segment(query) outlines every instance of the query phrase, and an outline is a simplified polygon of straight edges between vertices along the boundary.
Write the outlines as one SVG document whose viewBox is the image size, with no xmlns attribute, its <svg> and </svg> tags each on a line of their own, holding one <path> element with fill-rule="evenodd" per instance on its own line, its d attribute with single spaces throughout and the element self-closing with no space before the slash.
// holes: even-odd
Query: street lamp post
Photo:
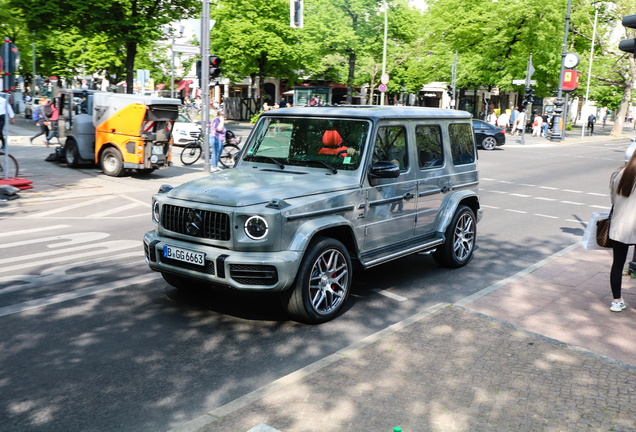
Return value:
<svg viewBox="0 0 636 432">
<path fill-rule="evenodd" d="M 383 76 L 386 72 L 386 63 L 387 41 L 388 18 L 387 16 L 388 12 L 388 8 L 386 0 L 384 0 L 384 13 L 385 11 L 384 18 L 384 38 L 383 49 L 382 72 Z M 385 105 L 385 92 L 381 92 L 381 96 L 380 103 L 381 106 Z"/>
<path fill-rule="evenodd" d="M 174 99 L 174 79 L 175 75 L 174 71 L 175 67 L 175 54 L 174 47 L 175 39 L 174 32 L 171 36 L 171 93 L 170 97 Z"/>
<path fill-rule="evenodd" d="M 572 0 L 568 0 L 565 29 L 565 33 L 562 51 L 562 58 L 559 76 L 558 92 L 557 99 L 555 103 L 554 125 L 559 127 L 557 131 L 554 126 L 550 140 L 558 142 L 562 140 L 561 131 L 561 115 L 563 111 L 563 107 L 564 103 L 563 98 L 563 76 L 565 65 L 565 60 L 568 36 L 571 6 Z M 564 123 L 563 127 L 565 127 Z"/>
</svg>

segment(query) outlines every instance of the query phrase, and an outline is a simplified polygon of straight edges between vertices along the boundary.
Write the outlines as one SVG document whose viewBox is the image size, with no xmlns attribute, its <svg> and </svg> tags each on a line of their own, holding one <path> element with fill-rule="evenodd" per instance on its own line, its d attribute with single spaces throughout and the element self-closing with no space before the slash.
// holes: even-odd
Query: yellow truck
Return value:
<svg viewBox="0 0 636 432">
<path fill-rule="evenodd" d="M 63 89 L 60 93 L 59 104 L 58 133 L 61 145 L 56 151 L 56 158 L 63 160 L 71 167 L 95 163 L 100 165 L 104 173 L 110 176 L 119 176 L 128 171 L 133 169 L 142 174 L 148 174 L 156 169 L 172 165 L 171 159 L 172 145 L 172 129 L 178 117 L 179 100 L 147 96 L 123 94 L 96 91 Z"/>
</svg>

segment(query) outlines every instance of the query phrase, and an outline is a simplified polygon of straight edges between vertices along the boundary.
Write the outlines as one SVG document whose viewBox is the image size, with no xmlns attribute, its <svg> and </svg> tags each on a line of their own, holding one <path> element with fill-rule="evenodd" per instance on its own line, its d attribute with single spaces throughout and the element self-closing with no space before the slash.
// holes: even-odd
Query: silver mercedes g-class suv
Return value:
<svg viewBox="0 0 636 432">
<path fill-rule="evenodd" d="M 476 225 L 482 214 L 478 196 L 478 173 L 475 146 L 470 114 L 462 111 L 414 107 L 363 107 L 284 108 L 264 113 L 252 131 L 233 168 L 217 172 L 174 188 L 165 185 L 153 198 L 152 217 L 155 228 L 144 236 L 145 257 L 150 268 L 160 272 L 168 283 L 177 288 L 225 286 L 238 290 L 278 292 L 289 315 L 300 322 L 319 323 L 333 319 L 340 311 L 351 289 L 354 267 L 364 269 L 417 252 L 430 251 L 439 264 L 448 267 L 462 267 L 471 260 L 476 240 Z"/>
</svg>

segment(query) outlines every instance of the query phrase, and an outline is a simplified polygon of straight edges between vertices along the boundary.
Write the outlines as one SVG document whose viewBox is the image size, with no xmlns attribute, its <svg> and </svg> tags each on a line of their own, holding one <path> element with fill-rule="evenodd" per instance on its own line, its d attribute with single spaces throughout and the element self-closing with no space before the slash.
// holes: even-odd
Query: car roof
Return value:
<svg viewBox="0 0 636 432">
<path fill-rule="evenodd" d="M 473 116 L 465 111 L 423 107 L 385 106 L 355 105 L 348 105 L 344 106 L 306 107 L 281 108 L 264 112 L 263 116 L 270 117 L 268 116 L 321 117 L 336 117 L 357 118 L 374 119 L 397 118 L 415 118 L 456 119 L 469 119 Z"/>
</svg>

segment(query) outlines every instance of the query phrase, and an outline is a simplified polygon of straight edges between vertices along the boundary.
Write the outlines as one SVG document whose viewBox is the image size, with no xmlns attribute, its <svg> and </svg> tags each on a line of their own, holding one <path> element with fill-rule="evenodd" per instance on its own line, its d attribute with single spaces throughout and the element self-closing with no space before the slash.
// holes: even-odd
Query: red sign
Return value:
<svg viewBox="0 0 636 432">
<path fill-rule="evenodd" d="M 579 82 L 579 78 L 580 74 L 579 71 L 573 70 L 564 70 L 563 75 L 563 81 L 562 87 L 563 91 L 568 92 L 574 91 L 578 88 Z"/>
</svg>

